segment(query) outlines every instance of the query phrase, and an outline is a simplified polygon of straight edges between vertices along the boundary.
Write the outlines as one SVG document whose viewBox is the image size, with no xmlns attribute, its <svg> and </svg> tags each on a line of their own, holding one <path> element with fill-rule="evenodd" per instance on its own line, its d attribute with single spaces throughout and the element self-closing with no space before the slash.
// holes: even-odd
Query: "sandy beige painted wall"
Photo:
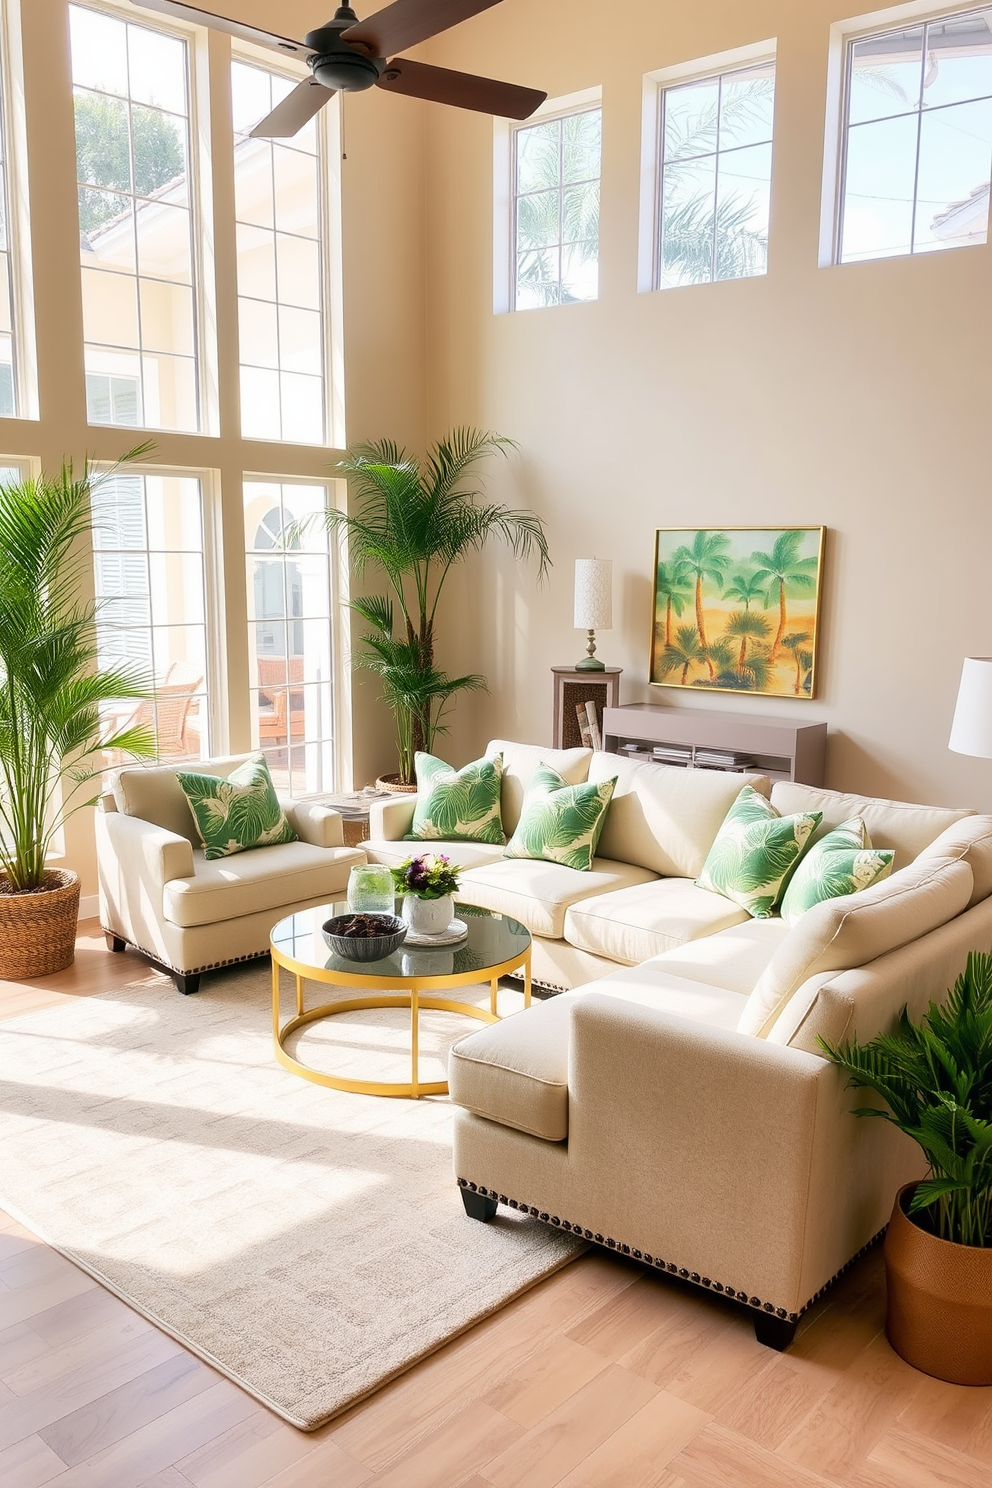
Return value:
<svg viewBox="0 0 992 1488">
<path fill-rule="evenodd" d="M 424 107 L 417 102 L 379 97 L 349 99 L 346 124 L 347 160 L 342 166 L 344 368 L 347 439 L 369 438 L 386 431 L 414 446 L 422 442 L 427 422 L 424 376 L 423 143 Z M 39 419 L 0 419 L 0 455 L 32 457 L 51 470 L 65 457 L 113 460 L 142 437 L 131 431 L 86 426 L 67 0 L 20 0 L 27 141 L 40 405 Z M 220 426 L 217 436 L 156 433 L 157 459 L 174 467 L 208 472 L 222 511 L 223 608 L 228 652 L 228 687 L 221 701 L 232 749 L 249 748 L 242 492 L 243 473 L 326 478 L 338 453 L 331 449 L 266 443 L 241 437 L 237 384 L 237 315 L 233 228 L 233 179 L 229 107 L 224 99 L 229 77 L 228 39 L 215 34 L 209 39 L 209 67 L 213 87 L 214 189 Z M 360 783 L 393 764 L 391 728 L 370 687 L 356 687 L 351 732 L 356 777 Z M 69 825 L 65 860 L 82 874 L 84 897 L 97 892 L 91 818 L 85 811 Z M 280 6 L 280 20 L 288 29 L 321 23 L 327 6 L 301 1 Z M 273 9 L 258 0 L 212 0 L 211 9 L 263 22 Z"/>
<path fill-rule="evenodd" d="M 992 550 L 989 443 L 992 247 L 822 269 L 817 266 L 828 28 L 853 12 L 832 0 L 701 0 L 677 6 L 642 0 L 605 8 L 591 0 L 508 0 L 432 46 L 431 60 L 546 88 L 555 96 L 599 85 L 604 92 L 601 297 L 597 303 L 496 316 L 492 310 L 492 124 L 437 108 L 429 113 L 428 322 L 432 429 L 474 421 L 515 437 L 522 446 L 521 492 L 546 518 L 556 560 L 553 580 L 543 593 L 509 560 L 478 563 L 446 616 L 450 665 L 485 672 L 493 683 L 490 697 L 460 703 L 450 752 L 466 759 L 493 734 L 544 741 L 551 735 L 550 666 L 579 658 L 582 638 L 570 627 L 574 557 L 611 556 L 616 566 L 615 629 L 601 635 L 600 656 L 624 667 L 623 701 L 682 701 L 682 695 L 647 687 L 653 533 L 657 525 L 825 525 L 829 528 L 819 697 L 810 702 L 693 696 L 695 706 L 825 720 L 829 724 L 828 785 L 844 789 L 992 809 L 992 762 L 951 755 L 946 743 L 963 655 L 992 651 L 989 567 Z M 645 294 L 635 290 L 642 74 L 777 36 L 778 68 L 769 274 L 765 278 Z"/>
</svg>

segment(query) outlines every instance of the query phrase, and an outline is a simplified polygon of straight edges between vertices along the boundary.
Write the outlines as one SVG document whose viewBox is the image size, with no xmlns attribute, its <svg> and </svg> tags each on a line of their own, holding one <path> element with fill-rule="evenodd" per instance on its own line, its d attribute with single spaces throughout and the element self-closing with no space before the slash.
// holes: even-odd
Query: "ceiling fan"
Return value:
<svg viewBox="0 0 992 1488">
<path fill-rule="evenodd" d="M 378 86 L 395 93 L 485 113 L 519 119 L 528 118 L 547 97 L 545 92 L 391 56 L 394 51 L 416 45 L 497 4 L 500 0 L 398 0 L 362 22 L 348 4 L 340 6 L 331 21 L 307 33 L 302 43 L 175 0 L 131 0 L 136 6 L 220 30 L 280 53 L 294 55 L 306 61 L 312 73 L 250 132 L 254 138 L 288 138 L 300 131 L 337 92 L 355 92 Z"/>
</svg>

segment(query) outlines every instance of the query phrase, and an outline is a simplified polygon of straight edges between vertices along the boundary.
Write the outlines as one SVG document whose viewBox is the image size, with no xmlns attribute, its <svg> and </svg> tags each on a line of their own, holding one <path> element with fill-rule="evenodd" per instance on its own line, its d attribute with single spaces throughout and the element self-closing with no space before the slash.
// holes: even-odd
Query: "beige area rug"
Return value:
<svg viewBox="0 0 992 1488">
<path fill-rule="evenodd" d="M 410 1101 L 347 1094 L 318 1087 L 277 1066 L 272 1051 L 268 962 L 204 977 L 201 993 L 184 998 L 168 983 L 137 985 L 0 1023 L 0 1204 L 137 1309 L 298 1428 L 313 1429 L 573 1258 L 582 1244 L 532 1219 L 504 1210 L 489 1226 L 466 1218 L 453 1178 L 450 1148 L 451 1107 L 444 1097 Z M 409 1015 L 399 1009 L 343 1014 L 298 1042 L 303 1060 L 361 1078 L 409 1079 Z M 476 1024 L 447 1014 L 423 1013 L 421 1078 L 442 1079 L 446 1048 Z M 521 1006 L 521 994 L 501 989 L 500 1012 Z M 323 991 L 308 983 L 308 1006 Z"/>
</svg>

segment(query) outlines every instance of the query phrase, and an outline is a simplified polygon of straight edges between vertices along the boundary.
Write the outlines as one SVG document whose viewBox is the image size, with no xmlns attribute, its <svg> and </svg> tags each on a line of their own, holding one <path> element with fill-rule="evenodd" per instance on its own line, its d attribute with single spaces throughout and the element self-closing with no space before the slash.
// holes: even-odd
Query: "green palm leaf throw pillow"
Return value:
<svg viewBox="0 0 992 1488">
<path fill-rule="evenodd" d="M 781 917 L 791 926 L 810 908 L 824 900 L 856 892 L 888 876 L 891 871 L 894 854 L 892 850 L 873 849 L 864 819 L 856 817 L 846 821 L 816 842 L 802 858 L 786 889 L 781 906 Z"/>
<path fill-rule="evenodd" d="M 418 794 L 412 829 L 404 840 L 473 841 L 501 845 L 506 841 L 501 822 L 500 799 L 503 758 L 501 754 L 491 758 L 485 757 L 456 770 L 437 757 L 419 751 L 415 757 Z"/>
<path fill-rule="evenodd" d="M 540 859 L 583 871 L 591 869 L 605 817 L 616 783 L 616 778 L 597 783 L 569 785 L 559 773 L 544 762 L 537 767 L 524 800 L 518 825 L 504 852 L 504 857 Z"/>
<path fill-rule="evenodd" d="M 822 819 L 822 812 L 804 813 L 782 817 L 766 798 L 746 785 L 728 812 L 707 857 L 697 883 L 699 887 L 718 893 L 738 904 L 754 918 L 770 918 L 783 883 L 798 861 L 812 834 Z"/>
<path fill-rule="evenodd" d="M 297 835 L 290 825 L 278 801 L 264 755 L 258 754 L 241 764 L 226 778 L 206 774 L 176 771 L 177 778 L 189 804 L 208 860 L 229 856 L 249 849 L 296 841 Z"/>
</svg>

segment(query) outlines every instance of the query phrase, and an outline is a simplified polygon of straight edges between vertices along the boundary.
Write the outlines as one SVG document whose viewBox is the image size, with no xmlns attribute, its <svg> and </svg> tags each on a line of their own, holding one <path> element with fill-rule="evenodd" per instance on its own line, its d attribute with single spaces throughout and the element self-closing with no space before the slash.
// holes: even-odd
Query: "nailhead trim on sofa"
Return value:
<svg viewBox="0 0 992 1488">
<path fill-rule="evenodd" d="M 257 952 L 204 964 L 193 968 L 178 968 L 167 962 L 155 953 L 119 935 L 117 931 L 101 926 L 104 934 L 112 935 L 122 940 L 133 949 L 146 956 L 160 968 L 176 975 L 191 976 L 230 965 L 239 964 L 269 956 L 268 950 Z"/>
<path fill-rule="evenodd" d="M 456 1180 L 459 1186 L 536 1218 L 544 1222 L 662 1271 L 740 1302 L 755 1310 L 764 1312 L 791 1323 L 797 1323 L 808 1308 L 823 1296 L 831 1285 L 875 1245 L 885 1233 L 884 1227 L 842 1267 L 795 1313 L 730 1286 L 703 1276 L 698 1273 L 593 1231 L 483 1186 L 460 1177 Z"/>
</svg>

